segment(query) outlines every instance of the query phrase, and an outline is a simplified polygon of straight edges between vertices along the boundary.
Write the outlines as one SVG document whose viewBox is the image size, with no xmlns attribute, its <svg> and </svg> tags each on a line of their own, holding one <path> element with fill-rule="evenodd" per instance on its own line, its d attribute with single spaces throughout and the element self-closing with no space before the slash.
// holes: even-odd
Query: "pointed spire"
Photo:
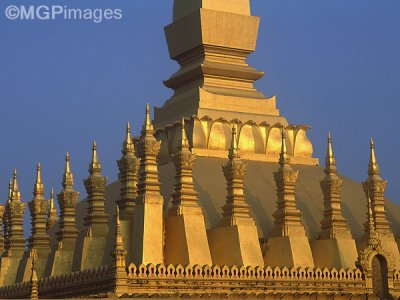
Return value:
<svg viewBox="0 0 400 300">
<path fill-rule="evenodd" d="M 55 208 L 54 201 L 54 188 L 51 188 L 51 192 L 49 206 L 50 210 Z"/>
<path fill-rule="evenodd" d="M 134 154 L 135 150 L 134 149 L 134 144 L 132 143 L 131 130 L 131 126 L 129 122 L 127 123 L 126 132 L 126 136 L 125 140 L 123 144 L 122 154 L 125 155 L 130 154 Z"/>
<path fill-rule="evenodd" d="M 181 144 L 179 148 L 182 149 L 189 149 L 189 144 L 186 133 L 185 122 L 184 117 L 182 117 L 181 128 Z"/>
<path fill-rule="evenodd" d="M 327 175 L 330 174 L 335 174 L 336 172 L 336 160 L 333 153 L 332 145 L 332 141 L 330 133 L 328 133 L 327 142 L 328 140 L 327 147 L 327 152 L 325 160 L 325 172 Z"/>
<path fill-rule="evenodd" d="M 375 175 L 379 175 L 380 173 L 379 167 L 376 159 L 374 142 L 372 138 L 370 140 L 370 159 L 368 167 L 368 175 L 372 176 Z"/>
<path fill-rule="evenodd" d="M 52 187 L 49 202 L 49 208 L 48 206 L 47 216 L 46 229 L 48 230 L 53 227 L 53 225 L 57 223 L 57 211 L 55 207 L 54 200 L 54 190 Z"/>
<path fill-rule="evenodd" d="M 234 125 L 232 128 L 232 132 L 231 145 L 229 151 L 229 159 L 235 158 L 239 158 L 240 156 L 237 139 L 237 133 L 236 128 Z"/>
<path fill-rule="evenodd" d="M 280 165 L 283 166 L 289 163 L 290 159 L 288 155 L 286 141 L 286 136 L 285 131 L 283 126 L 282 125 L 281 132 L 281 136 L 282 140 L 280 157 L 279 162 Z"/>
<path fill-rule="evenodd" d="M 38 162 L 37 169 L 36 181 L 34 187 L 34 191 L 33 193 L 35 197 L 42 196 L 43 196 L 44 192 L 44 187 L 42 182 L 41 173 L 41 166 L 40 162 Z"/>
<path fill-rule="evenodd" d="M 74 183 L 73 179 L 73 175 L 71 171 L 70 162 L 70 157 L 68 152 L 66 153 L 65 162 L 65 169 L 63 177 L 63 181 L 62 184 L 64 188 L 68 188 L 66 187 L 72 188 L 72 187 Z"/>
<path fill-rule="evenodd" d="M 8 190 L 8 197 L 7 202 L 10 202 L 12 198 L 12 185 L 13 187 L 12 183 L 12 179 L 10 177 L 9 181 Z"/>
<path fill-rule="evenodd" d="M 98 160 L 97 149 L 97 145 L 95 141 L 93 141 L 92 148 L 92 158 L 91 162 L 89 166 L 89 170 L 90 174 L 97 173 L 101 172 L 101 165 Z"/>
<path fill-rule="evenodd" d="M 142 134 L 148 132 L 153 132 L 153 127 L 150 114 L 150 107 L 148 102 L 146 105 L 146 111 L 145 122 L 143 127 Z"/>
<path fill-rule="evenodd" d="M 69 173 L 71 172 L 70 165 L 70 156 L 68 152 L 66 154 L 65 162 L 66 160 L 65 169 L 65 173 Z"/>
<path fill-rule="evenodd" d="M 129 121 L 128 120 L 126 131 L 126 144 L 130 144 L 132 143 L 131 132 L 131 126 Z"/>
<path fill-rule="evenodd" d="M 12 194 L 11 201 L 18 200 L 16 201 L 20 201 L 20 194 L 19 189 L 17 175 L 17 171 L 15 167 L 14 170 L 13 179 L 13 183 Z"/>
</svg>

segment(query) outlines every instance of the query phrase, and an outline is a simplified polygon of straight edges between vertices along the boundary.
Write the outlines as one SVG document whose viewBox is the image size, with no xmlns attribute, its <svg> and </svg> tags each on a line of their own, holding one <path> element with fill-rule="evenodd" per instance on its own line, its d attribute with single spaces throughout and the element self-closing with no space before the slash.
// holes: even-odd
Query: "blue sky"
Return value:
<svg viewBox="0 0 400 300">
<path fill-rule="evenodd" d="M 8 180 L 15 165 L 18 170 L 23 201 L 31 201 L 37 160 L 41 160 L 45 187 L 48 195 L 52 185 L 58 193 L 61 187 L 65 151 L 69 151 L 77 188 L 83 198 L 86 194 L 81 180 L 87 176 L 92 140 L 96 140 L 104 173 L 113 182 L 117 177 L 116 161 L 119 157 L 126 122 L 131 121 L 134 130 L 137 134 L 143 121 L 145 102 L 160 106 L 172 93 L 161 83 L 177 70 L 177 64 L 169 59 L 163 29 L 172 20 L 172 0 L 132 1 L 125 0 L 99 1 L 31 1 L 1 0 L 0 8 L 0 202 L 6 202 Z M 396 130 L 400 96 L 400 0 L 373 1 L 369 0 L 314 0 L 292 1 L 252 0 L 252 14 L 262 16 L 257 50 L 249 59 L 250 64 L 267 73 L 256 85 L 268 96 L 277 95 L 278 107 L 291 124 L 310 124 L 309 136 L 315 147 L 315 156 L 324 159 L 327 132 L 331 131 L 339 170 L 342 174 L 360 181 L 366 178 L 370 136 L 375 138 L 377 155 L 383 177 L 388 179 L 387 196 L 400 204 L 400 171 L 400 140 Z M 98 23 L 88 21 L 12 21 L 5 18 L 4 10 L 10 4 L 58 4 L 79 7 L 123 9 L 123 20 Z"/>
</svg>

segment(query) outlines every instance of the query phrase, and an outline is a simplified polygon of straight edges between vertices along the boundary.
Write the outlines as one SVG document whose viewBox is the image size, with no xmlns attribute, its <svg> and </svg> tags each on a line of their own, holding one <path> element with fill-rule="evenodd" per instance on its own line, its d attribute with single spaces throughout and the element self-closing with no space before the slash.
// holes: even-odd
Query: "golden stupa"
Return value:
<svg viewBox="0 0 400 300">
<path fill-rule="evenodd" d="M 367 179 L 361 184 L 339 175 L 333 151 L 332 139 L 329 134 L 324 168 L 319 166 L 319 160 L 313 157 L 313 146 L 307 136 L 308 125 L 291 125 L 278 111 L 275 97 L 267 98 L 252 85 L 264 74 L 246 63 L 247 56 L 255 50 L 260 18 L 250 15 L 250 0 L 174 0 L 173 22 L 165 28 L 170 55 L 181 68 L 163 83 L 175 93 L 162 107 L 154 108 L 154 121 L 148 104 L 140 137 L 133 139 L 129 123 L 118 164 L 119 180 L 109 184 L 102 172 L 97 146 L 93 143 L 89 174 L 84 183 L 88 198 L 78 203 L 79 192 L 74 191 L 73 160 L 67 153 L 61 191 L 46 200 L 39 163 L 33 198 L 28 204 L 32 222 L 32 234 L 25 244 L 22 217 L 26 207 L 19 193 L 17 171 L 9 185 L 9 195 L 5 205 L 0 207 L 0 215 L 5 235 L 1 237 L 0 280 L 0 298 L 41 298 L 116 297 L 296 299 L 388 299 L 400 297 L 400 255 L 396 237 L 400 235 L 400 207 L 385 199 L 384 194 L 387 182 L 381 178 L 373 141 L 370 142 L 370 156 Z M 60 209 L 58 216 L 54 204 L 57 199 Z"/>
</svg>

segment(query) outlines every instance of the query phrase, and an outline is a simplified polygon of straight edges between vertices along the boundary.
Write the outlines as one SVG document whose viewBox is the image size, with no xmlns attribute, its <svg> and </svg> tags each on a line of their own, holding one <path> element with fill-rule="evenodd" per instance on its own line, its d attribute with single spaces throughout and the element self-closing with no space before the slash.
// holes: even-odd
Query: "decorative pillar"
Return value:
<svg viewBox="0 0 400 300">
<path fill-rule="evenodd" d="M 186 135 L 184 119 L 182 117 L 181 134 L 181 140 L 177 153 L 172 156 L 176 171 L 174 191 L 172 195 L 172 206 L 169 210 L 166 222 L 165 261 L 166 265 L 170 264 L 177 265 L 212 265 L 212 261 L 207 237 L 204 216 L 198 201 L 198 195 L 194 187 L 192 170 L 196 157 L 189 149 L 189 143 Z"/>
<path fill-rule="evenodd" d="M 26 203 L 21 202 L 21 196 L 19 189 L 16 169 L 14 169 L 13 182 L 12 188 L 9 200 L 6 206 L 7 222 L 7 239 L 6 248 L 1 259 L 1 263 L 0 286 L 10 285 L 16 283 L 19 265 L 25 249 L 25 240 L 23 234 L 23 217 L 26 207 Z"/>
<path fill-rule="evenodd" d="M 76 207 L 79 196 L 79 192 L 75 191 L 73 187 L 74 181 L 70 166 L 70 157 L 67 152 L 65 160 L 65 168 L 62 185 L 63 189 L 57 196 L 60 209 L 59 229 L 57 233 L 56 233 L 58 244 L 49 257 L 49 262 L 46 269 L 46 276 L 55 276 L 64 274 L 68 274 L 72 272 L 73 257 L 77 238 L 79 232 L 76 223 Z"/>
<path fill-rule="evenodd" d="M 92 159 L 89 165 L 89 177 L 83 181 L 88 195 L 87 200 L 87 215 L 84 220 L 85 229 L 80 234 L 75 252 L 74 263 L 74 270 L 79 271 L 87 269 L 92 269 L 107 264 L 107 260 L 109 257 L 109 252 L 105 254 L 104 250 L 109 231 L 109 225 L 108 227 L 109 218 L 105 211 L 105 189 L 108 179 L 101 174 L 102 169 L 98 159 L 96 142 L 93 142 L 92 153 Z M 95 255 L 92 253 L 98 253 Z"/>
<path fill-rule="evenodd" d="M 150 109 L 147 103 L 146 110 L 146 116 L 138 145 L 138 152 L 140 159 L 139 179 L 138 188 L 138 195 L 136 202 L 134 221 L 133 240 L 133 261 L 136 265 L 152 263 L 156 265 L 164 262 L 163 254 L 164 242 L 163 206 L 164 200 L 160 192 L 160 184 L 159 180 L 157 159 L 160 149 L 160 142 L 155 139 L 154 134 L 154 129 L 150 117 Z"/>
<path fill-rule="evenodd" d="M 208 231 L 208 236 L 213 263 L 218 265 L 257 266 L 262 266 L 264 265 L 257 229 L 254 220 L 250 215 L 250 207 L 245 199 L 244 190 L 244 178 L 247 171 L 247 164 L 240 159 L 240 151 L 237 144 L 236 129 L 234 126 L 232 133 L 231 145 L 228 156 L 229 160 L 223 167 L 223 171 L 227 184 L 227 193 L 226 202 L 223 208 L 222 218 L 216 228 L 214 228 Z M 225 251 L 228 246 L 229 251 Z"/>
<path fill-rule="evenodd" d="M 41 175 L 41 167 L 39 162 L 37 169 L 37 177 L 33 193 L 34 197 L 32 201 L 28 203 L 32 220 L 32 232 L 31 236 L 28 240 L 28 248 L 29 250 L 33 249 L 37 250 L 42 249 L 49 249 L 49 237 L 46 232 L 46 224 L 47 222 L 46 217 L 49 200 L 46 200 L 44 196 L 44 186 L 42 182 Z"/>
<path fill-rule="evenodd" d="M 279 168 L 274 174 L 275 181 L 277 186 L 277 210 L 273 215 L 275 224 L 267 240 L 267 250 L 265 256 L 265 264 L 270 266 L 287 267 L 314 267 L 312 254 L 308 238 L 303 224 L 301 218 L 301 213 L 296 206 L 295 184 L 298 178 L 298 171 L 295 171 L 290 165 L 290 158 L 287 153 L 286 138 L 284 130 L 282 127 L 282 144 L 279 162 Z"/>
<path fill-rule="evenodd" d="M 15 256 L 17 257 L 23 254 L 25 247 L 25 240 L 23 234 L 23 217 L 26 207 L 26 203 L 21 203 L 21 195 L 19 189 L 17 177 L 17 172 L 15 168 L 14 172 L 14 176 L 13 187 L 12 191 L 11 200 L 9 204 L 10 209 L 9 214 L 9 239 L 10 243 L 9 248 L 6 252 L 6 256 Z"/>
<path fill-rule="evenodd" d="M 105 212 L 105 188 L 108 180 L 107 177 L 102 176 L 101 171 L 102 170 L 101 165 L 98 160 L 97 151 L 97 147 L 96 142 L 93 142 L 92 153 L 92 160 L 89 166 L 89 177 L 83 181 L 88 195 L 87 203 L 88 205 L 87 211 L 88 211 L 87 217 L 85 219 L 85 225 L 87 228 L 91 228 L 92 234 L 94 236 L 106 236 L 108 233 L 108 216 Z"/>
<path fill-rule="evenodd" d="M 343 180 L 337 175 L 336 160 L 333 154 L 332 145 L 332 140 L 330 134 L 328 134 L 328 141 L 327 152 L 325 162 L 325 178 L 320 182 L 324 198 L 324 214 L 321 223 L 321 231 L 317 240 L 311 242 L 315 266 L 322 267 L 333 268 L 334 267 L 338 269 L 342 268 L 346 269 L 355 267 L 355 263 L 358 258 L 357 248 L 346 220 L 342 215 L 341 202 L 341 189 L 343 186 Z"/>
<path fill-rule="evenodd" d="M 387 262 L 389 273 L 394 270 L 400 268 L 400 256 L 398 246 L 386 215 L 384 193 L 388 182 L 380 177 L 380 172 L 375 153 L 375 147 L 372 137 L 370 143 L 370 157 L 368 167 L 368 177 L 363 183 L 364 190 L 368 201 L 368 218 L 365 224 L 365 234 L 358 244 L 358 249 L 360 252 L 360 262 L 367 278 L 372 278 L 372 260 L 374 255 L 379 254 L 383 256 Z M 373 235 L 371 232 L 372 228 L 371 226 L 372 222 L 374 229 Z M 372 282 L 372 279 L 367 282 Z"/>
<path fill-rule="evenodd" d="M 127 124 L 125 141 L 123 142 L 122 153 L 122 157 L 117 162 L 119 170 L 118 178 L 121 185 L 120 192 L 120 196 L 117 201 L 120 212 L 122 238 L 124 243 L 124 246 L 127 252 L 127 262 L 131 262 L 133 259 L 133 248 L 132 250 L 133 243 L 132 239 L 133 235 L 134 216 L 135 208 L 135 201 L 137 194 L 138 173 L 140 161 L 136 156 L 135 151 L 135 147 L 131 137 L 131 128 L 130 123 Z"/>
<path fill-rule="evenodd" d="M 380 170 L 376 159 L 374 142 L 371 137 L 370 144 L 370 159 L 368 167 L 368 177 L 363 183 L 364 190 L 368 198 L 370 198 L 372 202 L 372 209 L 376 227 L 376 231 L 382 235 L 390 237 L 394 235 L 391 229 L 390 224 L 386 217 L 385 204 L 384 193 L 388 182 L 380 177 Z"/>
<path fill-rule="evenodd" d="M 28 203 L 31 217 L 31 235 L 28 239 L 28 249 L 26 250 L 20 266 L 21 272 L 19 272 L 18 281 L 24 282 L 29 280 L 31 274 L 32 256 L 29 254 L 34 250 L 36 257 L 36 261 L 38 264 L 36 272 L 40 278 L 43 277 L 48 256 L 51 251 L 50 246 L 50 239 L 46 230 L 46 225 L 47 221 L 46 218 L 49 200 L 45 199 L 44 194 L 44 187 L 41 176 L 41 166 L 38 162 L 36 181 L 34 185 L 33 200 Z"/>
<path fill-rule="evenodd" d="M 126 136 L 125 140 L 123 144 L 122 153 L 121 159 L 117 161 L 118 166 L 119 170 L 119 180 L 121 184 L 120 196 L 117 202 L 120 211 L 121 219 L 127 219 L 134 216 L 135 208 L 135 201 L 137 194 L 138 173 L 140 161 L 135 154 L 135 147 L 132 141 L 131 134 L 131 127 L 129 122 L 126 129 Z"/>
<path fill-rule="evenodd" d="M 75 240 L 78 235 L 78 230 L 76 224 L 76 207 L 78 200 L 79 196 L 79 192 L 76 192 L 73 187 L 74 181 L 70 166 L 70 157 L 67 152 L 65 160 L 66 162 L 65 166 L 65 170 L 62 184 L 63 188 L 60 194 L 57 195 L 57 199 L 59 204 L 60 210 L 60 225 L 59 230 L 57 233 L 57 237 L 60 245 L 59 246 L 63 249 L 69 249 L 74 248 Z"/>
</svg>

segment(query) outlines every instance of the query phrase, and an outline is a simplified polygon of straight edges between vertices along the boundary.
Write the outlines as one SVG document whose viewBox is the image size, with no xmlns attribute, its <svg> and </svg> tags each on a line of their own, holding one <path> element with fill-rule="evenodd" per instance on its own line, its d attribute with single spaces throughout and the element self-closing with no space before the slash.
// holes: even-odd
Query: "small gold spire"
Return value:
<svg viewBox="0 0 400 300">
<path fill-rule="evenodd" d="M 126 145 L 128 145 L 132 144 L 131 131 L 131 127 L 130 122 L 127 123 L 126 134 L 126 142 L 125 140 Z"/>
<path fill-rule="evenodd" d="M 17 176 L 17 172 L 16 168 L 14 168 L 13 181 L 13 185 L 12 192 L 11 201 L 18 200 L 20 200 L 20 195 L 18 183 Z"/>
<path fill-rule="evenodd" d="M 375 148 L 373 138 L 371 138 L 370 141 L 370 159 L 368 167 L 368 175 L 372 176 L 375 175 L 379 175 L 380 173 L 379 166 L 377 162 L 375 152 Z"/>
<path fill-rule="evenodd" d="M 92 163 L 94 164 L 98 163 L 97 152 L 97 146 L 95 141 L 93 141 L 92 150 Z"/>
<path fill-rule="evenodd" d="M 12 198 L 12 185 L 13 187 L 12 183 L 12 179 L 10 177 L 9 181 L 8 190 L 8 200 L 6 201 L 10 202 Z"/>
<path fill-rule="evenodd" d="M 18 192 L 19 190 L 18 182 L 17 177 L 17 172 L 16 168 L 14 168 L 13 179 L 13 192 Z"/>
<path fill-rule="evenodd" d="M 330 132 L 329 131 L 327 139 L 328 141 L 327 152 L 325 162 L 325 167 L 326 165 L 325 172 L 326 174 L 335 173 L 336 171 L 336 160 L 333 153 L 332 145 L 332 141 Z"/>
<path fill-rule="evenodd" d="M 150 107 L 148 102 L 146 105 L 146 114 L 144 126 L 143 128 L 144 132 L 146 132 L 153 131 L 153 127 L 150 114 Z"/>
<path fill-rule="evenodd" d="M 189 144 L 186 133 L 185 122 L 184 117 L 182 117 L 181 128 L 181 148 L 183 149 L 187 149 L 189 148 Z"/>
<path fill-rule="evenodd" d="M 66 160 L 65 169 L 65 173 L 70 173 L 70 156 L 68 152 L 66 154 L 65 162 Z"/>
<path fill-rule="evenodd" d="M 37 167 L 37 172 L 36 181 L 34 187 L 34 193 L 33 193 L 35 197 L 38 196 L 43 195 L 44 191 L 44 189 L 41 176 L 41 165 L 39 161 Z"/>
<path fill-rule="evenodd" d="M 89 171 L 92 175 L 93 172 L 100 172 L 101 170 L 101 165 L 98 160 L 97 149 L 97 145 L 95 141 L 93 141 L 92 150 L 92 158 L 91 162 L 89 166 Z"/>
<path fill-rule="evenodd" d="M 234 125 L 232 128 L 232 132 L 231 145 L 229 151 L 229 158 L 238 158 L 240 157 L 238 145 L 237 140 L 237 135 L 236 128 Z"/>
<path fill-rule="evenodd" d="M 64 188 L 68 187 L 72 187 L 74 182 L 73 181 L 73 174 L 71 173 L 70 160 L 70 156 L 68 152 L 66 153 L 65 162 L 65 170 L 62 184 Z"/>
<path fill-rule="evenodd" d="M 279 162 L 280 165 L 283 166 L 289 163 L 290 159 L 288 155 L 286 141 L 286 136 L 285 131 L 283 126 L 282 125 L 281 132 L 281 136 L 282 140 L 280 157 Z"/>
<path fill-rule="evenodd" d="M 49 204 L 50 206 L 50 210 L 54 209 L 55 208 L 54 201 L 54 189 L 52 186 L 51 191 L 50 200 Z"/>
</svg>

